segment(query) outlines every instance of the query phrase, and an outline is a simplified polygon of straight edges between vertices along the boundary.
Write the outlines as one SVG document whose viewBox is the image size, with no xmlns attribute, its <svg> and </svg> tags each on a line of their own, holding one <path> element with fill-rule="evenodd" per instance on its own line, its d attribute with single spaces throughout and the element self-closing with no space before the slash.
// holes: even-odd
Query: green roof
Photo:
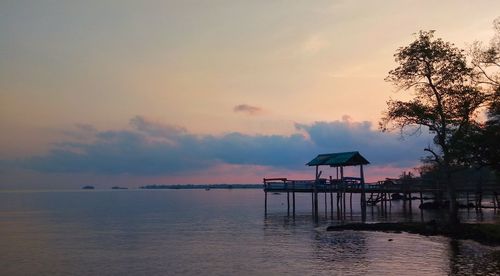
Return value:
<svg viewBox="0 0 500 276">
<path fill-rule="evenodd" d="M 324 154 L 320 154 L 315 158 L 305 165 L 311 166 L 315 166 L 328 165 L 332 167 L 347 166 L 352 166 L 370 164 L 359 152 L 355 151 L 353 152 L 346 152 L 336 153 Z"/>
</svg>

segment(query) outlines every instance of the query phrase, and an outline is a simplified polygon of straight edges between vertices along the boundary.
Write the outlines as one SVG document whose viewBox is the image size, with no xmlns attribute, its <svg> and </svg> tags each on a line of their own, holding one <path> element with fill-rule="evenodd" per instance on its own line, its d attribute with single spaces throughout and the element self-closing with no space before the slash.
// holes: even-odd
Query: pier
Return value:
<svg viewBox="0 0 500 276">
<path fill-rule="evenodd" d="M 380 204 L 383 211 L 387 211 L 391 206 L 392 194 L 404 201 L 404 206 L 411 208 L 413 200 L 418 200 L 421 205 L 429 194 L 433 198 L 441 197 L 447 191 L 440 182 L 436 180 L 406 177 L 399 179 L 387 179 L 373 183 L 365 183 L 363 166 L 370 163 L 358 152 L 344 152 L 340 153 L 321 154 L 306 164 L 315 168 L 315 178 L 308 180 L 293 180 L 286 178 L 263 178 L 265 198 L 265 213 L 268 213 L 268 193 L 286 193 L 287 199 L 287 214 L 295 217 L 296 211 L 296 193 L 311 193 L 311 207 L 314 220 L 318 222 L 320 205 L 318 195 L 324 195 L 324 208 L 326 213 L 330 212 L 331 219 L 334 219 L 334 205 L 336 212 L 337 218 L 342 219 L 349 207 L 352 211 L 352 194 L 360 194 L 360 202 L 363 220 L 366 220 L 366 206 Z M 483 197 L 491 197 L 493 204 L 493 208 L 500 208 L 500 203 L 498 196 L 499 185 L 495 182 L 489 181 L 482 182 L 480 178 L 472 184 L 470 180 L 464 181 L 456 181 L 456 192 L 465 199 L 465 208 L 482 208 Z M 322 165 L 334 168 L 335 177 L 321 178 L 322 173 L 319 169 Z M 355 166 L 359 167 L 359 176 L 344 176 L 344 167 Z"/>
</svg>

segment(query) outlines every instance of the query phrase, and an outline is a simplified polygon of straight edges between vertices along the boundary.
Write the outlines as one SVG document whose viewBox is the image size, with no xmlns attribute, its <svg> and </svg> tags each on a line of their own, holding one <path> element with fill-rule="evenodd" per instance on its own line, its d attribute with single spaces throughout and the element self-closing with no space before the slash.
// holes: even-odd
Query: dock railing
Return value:
<svg viewBox="0 0 500 276">
<path fill-rule="evenodd" d="M 358 192 L 362 189 L 361 178 L 353 177 L 345 177 L 341 179 L 331 179 L 321 178 L 317 180 L 295 180 L 284 178 L 263 178 L 264 190 L 271 192 L 310 192 L 314 189 L 314 185 L 316 185 L 316 189 L 321 192 L 339 191 L 340 190 L 350 192 Z M 371 183 L 365 183 L 365 188 L 366 192 L 381 192 L 402 193 L 433 192 L 442 190 L 438 181 L 419 179 L 392 179 L 388 178 L 384 180 Z"/>
<path fill-rule="evenodd" d="M 361 189 L 361 178 L 349 177 L 345 177 L 342 179 L 331 179 L 321 178 L 317 180 L 290 180 L 286 178 L 264 178 L 264 190 L 272 192 L 273 191 L 286 191 L 305 192 L 309 192 L 313 190 L 315 184 L 318 191 L 334 191 L 342 189 L 343 190 L 352 190 Z M 377 185 L 373 187 L 381 187 Z"/>
</svg>

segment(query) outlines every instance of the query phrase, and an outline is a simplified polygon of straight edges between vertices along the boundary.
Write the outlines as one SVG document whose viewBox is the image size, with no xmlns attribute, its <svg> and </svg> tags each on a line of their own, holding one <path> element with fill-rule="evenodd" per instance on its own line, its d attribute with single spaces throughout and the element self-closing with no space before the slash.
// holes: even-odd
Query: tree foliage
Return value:
<svg viewBox="0 0 500 276">
<path fill-rule="evenodd" d="M 462 160 L 463 153 L 466 145 L 465 141 L 471 137 L 471 132 L 479 128 L 480 124 L 476 116 L 479 109 L 487 103 L 489 96 L 478 81 L 480 72 L 468 64 L 464 51 L 454 45 L 439 38 L 434 38 L 434 31 L 420 31 L 416 36 L 415 40 L 407 46 L 399 48 L 394 56 L 398 66 L 390 72 L 386 80 L 396 85 L 400 90 L 412 92 L 414 97 L 409 101 L 391 100 L 387 103 L 388 107 L 380 123 L 380 127 L 384 131 L 395 129 L 402 131 L 408 127 L 426 127 L 434 136 L 434 142 L 438 150 L 430 148 L 424 149 L 432 154 L 432 159 L 437 165 L 443 176 L 442 180 L 446 188 L 450 203 L 450 224 L 458 223 L 458 211 L 455 187 L 451 177 L 452 167 Z"/>
<path fill-rule="evenodd" d="M 382 130 L 398 129 L 403 130 L 409 126 L 427 127 L 431 133 L 435 134 L 434 142 L 438 148 L 438 152 L 430 148 L 426 150 L 432 153 L 435 161 L 447 167 L 451 165 L 454 159 L 452 155 L 456 152 L 455 148 L 472 127 L 477 124 L 475 120 L 477 111 L 486 102 L 487 98 L 483 91 L 473 81 L 472 76 L 474 71 L 467 63 L 464 51 L 439 38 L 434 39 L 434 31 L 420 31 L 415 40 L 407 46 L 399 48 L 394 56 L 398 66 L 390 72 L 386 80 L 393 83 L 401 90 L 413 92 L 414 98 L 409 101 L 392 100 L 387 103 L 388 107 L 380 124 Z"/>
<path fill-rule="evenodd" d="M 484 90 L 487 95 L 489 102 L 487 115 L 488 119 L 484 124 L 474 130 L 470 135 L 467 142 L 472 148 L 469 154 L 470 160 L 481 166 L 489 166 L 496 170 L 500 175 L 500 82 L 500 17 L 494 21 L 494 36 L 490 41 L 489 45 L 485 46 L 480 42 L 475 42 L 472 47 L 471 52 L 474 81 Z"/>
<path fill-rule="evenodd" d="M 476 81 L 484 86 L 485 88 L 490 90 L 492 97 L 496 97 L 496 99 L 491 99 L 497 101 L 500 93 L 500 17 L 493 22 L 494 32 L 494 36 L 490 41 L 489 45 L 485 46 L 480 42 L 475 42 L 472 46 L 470 53 L 474 70 Z"/>
</svg>

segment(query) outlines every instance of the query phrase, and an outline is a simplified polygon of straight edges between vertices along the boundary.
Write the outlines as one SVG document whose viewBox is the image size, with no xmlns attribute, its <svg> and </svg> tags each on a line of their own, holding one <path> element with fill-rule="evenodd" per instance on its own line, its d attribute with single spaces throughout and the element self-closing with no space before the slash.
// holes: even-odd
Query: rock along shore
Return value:
<svg viewBox="0 0 500 276">
<path fill-rule="evenodd" d="M 452 226 L 445 224 L 440 224 L 435 221 L 432 221 L 427 223 L 408 223 L 404 222 L 398 223 L 357 223 L 334 226 L 329 226 L 326 231 L 341 231 L 345 230 L 364 231 L 378 231 L 398 233 L 405 232 L 429 236 L 440 235 L 456 239 L 470 239 L 485 245 L 496 246 L 500 246 L 500 225 L 494 224 L 460 224 L 452 227 Z"/>
</svg>

